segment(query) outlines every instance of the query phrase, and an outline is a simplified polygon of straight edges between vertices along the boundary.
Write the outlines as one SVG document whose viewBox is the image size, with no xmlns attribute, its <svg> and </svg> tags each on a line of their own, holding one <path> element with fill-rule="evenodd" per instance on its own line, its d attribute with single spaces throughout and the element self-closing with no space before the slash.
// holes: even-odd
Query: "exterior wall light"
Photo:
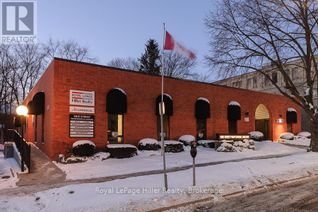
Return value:
<svg viewBox="0 0 318 212">
<path fill-rule="evenodd" d="M 28 108 L 26 106 L 22 105 L 21 105 L 17 107 L 16 110 L 17 115 L 22 116 L 27 116 L 28 114 Z"/>
<path fill-rule="evenodd" d="M 283 119 L 281 114 L 280 114 L 278 119 L 275 121 L 279 124 L 280 124 L 284 123 L 284 119 Z"/>
</svg>

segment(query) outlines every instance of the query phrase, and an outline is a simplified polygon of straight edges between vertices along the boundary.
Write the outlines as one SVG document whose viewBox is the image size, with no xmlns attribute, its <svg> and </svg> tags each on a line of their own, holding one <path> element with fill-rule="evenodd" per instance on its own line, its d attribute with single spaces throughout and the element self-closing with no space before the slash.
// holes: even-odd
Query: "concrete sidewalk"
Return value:
<svg viewBox="0 0 318 212">
<path fill-rule="evenodd" d="M 66 178 L 66 174 L 53 163 L 42 151 L 35 146 L 36 145 L 31 144 L 31 168 L 30 173 L 26 173 L 18 174 L 19 181 L 17 182 L 17 186 L 28 186 L 45 184 L 48 185 L 52 184 L 63 183 L 64 182 Z"/>
</svg>

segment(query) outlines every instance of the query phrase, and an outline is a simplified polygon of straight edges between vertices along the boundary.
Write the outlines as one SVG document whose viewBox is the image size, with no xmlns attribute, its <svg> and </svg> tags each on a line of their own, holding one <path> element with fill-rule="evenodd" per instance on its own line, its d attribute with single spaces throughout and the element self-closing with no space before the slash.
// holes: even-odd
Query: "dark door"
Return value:
<svg viewBox="0 0 318 212">
<path fill-rule="evenodd" d="M 229 130 L 229 134 L 235 134 L 233 135 L 237 134 L 237 120 L 230 120 L 228 121 L 229 127 L 228 125 Z"/>
<path fill-rule="evenodd" d="M 270 139 L 270 135 L 269 120 L 267 119 L 264 119 L 260 120 L 255 120 L 255 130 L 258 131 L 262 132 L 264 135 L 264 139 L 266 140 Z"/>
<path fill-rule="evenodd" d="M 199 140 L 206 139 L 207 133 L 207 119 L 197 119 L 197 139 Z"/>
</svg>

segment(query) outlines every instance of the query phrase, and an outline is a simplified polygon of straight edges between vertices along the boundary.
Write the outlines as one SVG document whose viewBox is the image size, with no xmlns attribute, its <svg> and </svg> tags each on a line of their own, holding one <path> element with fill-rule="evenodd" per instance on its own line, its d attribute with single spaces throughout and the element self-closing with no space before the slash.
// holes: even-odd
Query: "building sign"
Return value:
<svg viewBox="0 0 318 212">
<path fill-rule="evenodd" d="M 93 107 L 84 107 L 70 106 L 70 113 L 79 113 L 94 114 L 95 112 L 95 108 Z"/>
<path fill-rule="evenodd" d="M 74 90 L 70 90 L 70 105 L 86 106 L 90 106 L 94 107 L 95 105 L 95 92 L 93 91 L 86 91 Z"/>
<path fill-rule="evenodd" d="M 70 137 L 72 137 L 77 138 L 75 137 L 82 138 L 90 138 L 94 137 L 94 115 L 85 115 L 71 114 L 70 117 Z"/>
<path fill-rule="evenodd" d="M 248 139 L 251 137 L 248 135 L 220 135 L 219 133 L 218 138 L 220 140 L 239 140 Z"/>
</svg>

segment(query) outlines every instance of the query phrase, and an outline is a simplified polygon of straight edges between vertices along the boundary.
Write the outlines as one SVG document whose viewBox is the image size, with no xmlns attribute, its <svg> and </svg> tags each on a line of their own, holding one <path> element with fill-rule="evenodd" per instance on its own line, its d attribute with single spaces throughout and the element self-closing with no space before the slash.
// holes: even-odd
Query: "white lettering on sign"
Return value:
<svg viewBox="0 0 318 212">
<path fill-rule="evenodd" d="M 93 107 L 84 107 L 70 106 L 70 113 L 79 113 L 94 114 L 95 112 L 95 108 Z"/>
<path fill-rule="evenodd" d="M 95 106 L 95 92 L 93 91 L 88 91 L 74 90 L 70 90 L 70 105 L 88 106 Z"/>
</svg>

